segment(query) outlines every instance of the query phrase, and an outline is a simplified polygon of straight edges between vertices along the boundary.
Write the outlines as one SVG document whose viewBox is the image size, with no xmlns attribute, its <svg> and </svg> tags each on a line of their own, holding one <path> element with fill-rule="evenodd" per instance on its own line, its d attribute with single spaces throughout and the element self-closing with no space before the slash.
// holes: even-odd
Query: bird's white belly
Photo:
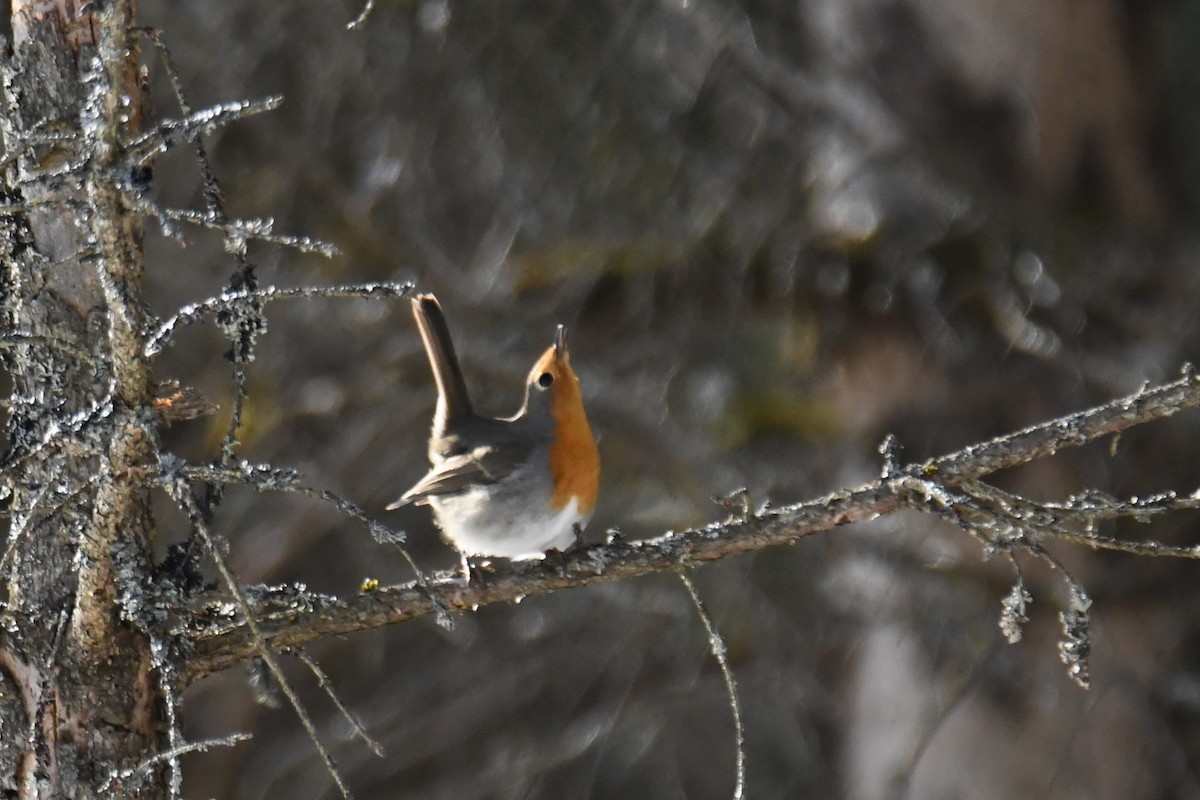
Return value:
<svg viewBox="0 0 1200 800">
<path fill-rule="evenodd" d="M 498 557 L 521 560 L 542 558 L 549 549 L 565 550 L 576 542 L 575 526 L 586 524 L 586 517 L 579 512 L 578 501 L 574 498 L 560 511 L 537 510 L 529 504 L 497 503 L 495 497 L 489 498 L 483 490 L 473 489 L 451 497 L 429 499 L 436 514 L 444 536 L 462 553 L 469 556 Z"/>
</svg>

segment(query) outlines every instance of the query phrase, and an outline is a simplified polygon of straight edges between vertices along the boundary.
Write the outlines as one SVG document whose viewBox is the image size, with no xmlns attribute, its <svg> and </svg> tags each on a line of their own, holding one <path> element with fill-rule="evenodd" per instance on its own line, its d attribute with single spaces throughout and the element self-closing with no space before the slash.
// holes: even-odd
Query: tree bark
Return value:
<svg viewBox="0 0 1200 800">
<path fill-rule="evenodd" d="M 1 310 L 7 343 L 2 355 L 14 386 L 3 477 L 13 519 L 1 564 L 8 598 L 0 614 L 0 789 L 21 798 L 161 797 L 167 789 L 158 769 L 135 769 L 166 749 L 163 686 L 152 668 L 151 643 L 127 598 L 148 572 L 151 518 L 144 478 L 155 450 L 149 371 L 138 340 L 145 324 L 141 301 L 141 224 L 122 198 L 140 177 L 121 167 L 121 142 L 136 127 L 140 99 L 136 52 L 128 37 L 134 9 L 128 0 L 85 2 L 13 2 L 13 49 L 3 55 L 4 214 L 0 214 L 0 246 L 5 250 Z"/>
</svg>

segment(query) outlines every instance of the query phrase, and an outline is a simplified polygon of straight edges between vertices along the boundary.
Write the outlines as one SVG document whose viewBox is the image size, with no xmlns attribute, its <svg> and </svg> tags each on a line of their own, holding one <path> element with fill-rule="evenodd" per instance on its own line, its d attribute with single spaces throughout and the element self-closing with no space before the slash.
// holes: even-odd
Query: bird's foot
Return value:
<svg viewBox="0 0 1200 800">
<path fill-rule="evenodd" d="M 577 548 L 573 546 L 569 548 L 565 551 L 553 548 L 545 552 L 544 557 L 544 562 L 554 573 L 557 577 L 564 578 L 570 577 L 571 573 L 568 563 L 568 554 Z"/>
<path fill-rule="evenodd" d="M 486 575 L 492 562 L 485 558 L 473 558 L 465 554 L 460 554 L 460 568 L 465 584 L 487 585 Z"/>
</svg>

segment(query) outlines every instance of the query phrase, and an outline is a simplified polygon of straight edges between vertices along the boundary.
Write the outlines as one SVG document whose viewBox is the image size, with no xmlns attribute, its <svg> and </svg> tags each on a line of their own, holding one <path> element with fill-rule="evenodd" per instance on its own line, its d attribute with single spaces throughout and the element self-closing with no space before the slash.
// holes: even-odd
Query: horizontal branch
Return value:
<svg viewBox="0 0 1200 800">
<path fill-rule="evenodd" d="M 1145 422 L 1170 415 L 1196 405 L 1197 377 L 1191 364 L 1186 364 L 1181 371 L 1182 377 L 1176 381 L 1152 388 L 1145 386 L 1139 391 L 1101 406 L 1072 414 L 993 439 L 923 463 L 919 472 L 926 477 L 935 476 L 947 482 L 974 478 L 1054 454 L 1060 449 L 1081 445 Z"/>
<path fill-rule="evenodd" d="M 220 104 L 188 115 L 184 119 L 161 120 L 153 130 L 139 137 L 127 145 L 125 161 L 131 166 L 144 166 L 162 153 L 182 143 L 192 141 L 221 127 L 257 114 L 275 110 L 282 104 L 283 98 L 279 96 L 271 96 L 257 101 L 239 101 Z"/>
<path fill-rule="evenodd" d="M 381 297 L 399 299 L 408 296 L 414 288 L 412 283 L 374 282 L 370 283 L 316 287 L 280 288 L 270 286 L 260 289 L 247 289 L 229 290 L 220 295 L 182 307 L 179 311 L 164 321 L 149 335 L 144 351 L 149 357 L 158 354 L 169 341 L 177 329 L 194 323 L 206 317 L 230 310 L 247 303 L 265 303 L 288 299 L 341 298 L 373 299 Z"/>
<path fill-rule="evenodd" d="M 317 639 L 404 621 L 445 608 L 466 610 L 566 588 L 620 580 L 797 541 L 803 537 L 890 513 L 903 506 L 921 508 L 922 499 L 911 496 L 924 484 L 953 485 L 1043 457 L 1200 404 L 1200 383 L 1189 367 L 1179 380 L 1153 388 L 1145 388 L 1127 397 L 936 458 L 899 468 L 890 465 L 880 480 L 805 502 L 639 541 L 617 540 L 544 561 L 496 563 L 483 579 L 466 583 L 460 575 L 442 574 L 429 578 L 427 588 L 415 583 L 379 589 L 343 599 L 308 593 L 291 586 L 256 592 L 252 605 L 258 629 L 276 650 L 301 646 Z M 185 683 L 258 655 L 253 636 L 226 598 L 200 598 L 182 636 L 190 653 L 180 671 Z M 937 513 L 937 493 L 925 499 L 926 510 Z"/>
</svg>

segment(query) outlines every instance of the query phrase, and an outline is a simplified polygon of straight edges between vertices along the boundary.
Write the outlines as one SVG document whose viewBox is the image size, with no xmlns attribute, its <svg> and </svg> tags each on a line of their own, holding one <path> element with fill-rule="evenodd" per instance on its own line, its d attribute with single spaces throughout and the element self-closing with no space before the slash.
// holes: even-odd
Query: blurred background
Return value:
<svg viewBox="0 0 1200 800">
<path fill-rule="evenodd" d="M 1171 378 L 1199 354 L 1200 6 L 1186 0 L 633 0 L 381 1 L 361 31 L 344 30 L 361 8 L 348 0 L 261 3 L 141 1 L 142 23 L 162 29 L 194 106 L 283 93 L 282 109 L 223 129 L 208 140 L 234 216 L 276 218 L 276 231 L 325 237 L 344 251 L 333 261 L 254 244 L 250 253 L 263 283 L 285 286 L 410 279 L 442 298 L 479 408 L 511 414 L 527 368 L 565 322 L 604 460 L 603 491 L 593 526 L 638 538 L 720 517 L 710 498 L 746 485 L 760 502 L 793 502 L 877 477 L 884 434 L 897 434 L 906 460 L 935 455 Z M 901 515 L 700 568 L 696 580 L 729 644 L 745 710 L 749 797 L 768 798 L 1200 798 L 1200 564 L 1055 549 L 1096 600 L 1091 691 L 1071 683 L 1055 651 L 1065 587 L 1039 564 L 1026 564 L 1033 600 L 1024 643 L 1005 645 L 996 623 L 1012 572 L 962 532 L 927 517 Z M 681 584 L 664 575 L 480 609 L 447 631 L 426 620 L 321 643 L 310 650 L 387 755 L 377 759 L 358 741 L 301 665 L 292 674 L 358 798 L 725 798 L 734 787 L 733 727 L 719 672 Z M 430 571 L 456 564 L 422 508 L 382 509 L 426 470 L 424 448 L 435 393 L 406 302 L 334 300 L 274 304 L 250 375 L 243 455 L 302 470 L 309 483 L 335 490 L 407 531 L 414 556 Z M 351 595 L 368 576 L 390 584 L 412 578 L 403 560 L 356 525 L 305 499 L 230 491 L 215 520 L 246 583 L 302 582 L 314 590 Z M 292 711 L 258 706 L 242 670 L 192 686 L 184 707 L 189 740 L 250 730 L 252 742 L 186 759 L 186 797 L 333 798 L 337 794 Z M 1007 489 L 1048 500 L 1090 487 L 1125 496 L 1200 484 L 1194 412 L 996 478 Z M 165 432 L 168 447 L 189 458 L 210 459 L 226 427 L 232 389 L 224 342 L 213 326 L 192 326 L 159 361 L 159 375 L 196 387 L 224 410 Z M 146 294 L 157 315 L 219 291 L 235 267 L 216 236 L 197 230 L 186 249 L 149 231 Z M 157 196 L 168 206 L 204 207 L 192 152 L 179 147 L 156 167 Z M 1183 515 L 1106 532 L 1185 544 L 1200 540 L 1194 518 Z M 157 114 L 178 115 L 160 65 L 146 53 Z M 185 526 L 162 504 L 163 543 L 180 538 Z"/>
</svg>

